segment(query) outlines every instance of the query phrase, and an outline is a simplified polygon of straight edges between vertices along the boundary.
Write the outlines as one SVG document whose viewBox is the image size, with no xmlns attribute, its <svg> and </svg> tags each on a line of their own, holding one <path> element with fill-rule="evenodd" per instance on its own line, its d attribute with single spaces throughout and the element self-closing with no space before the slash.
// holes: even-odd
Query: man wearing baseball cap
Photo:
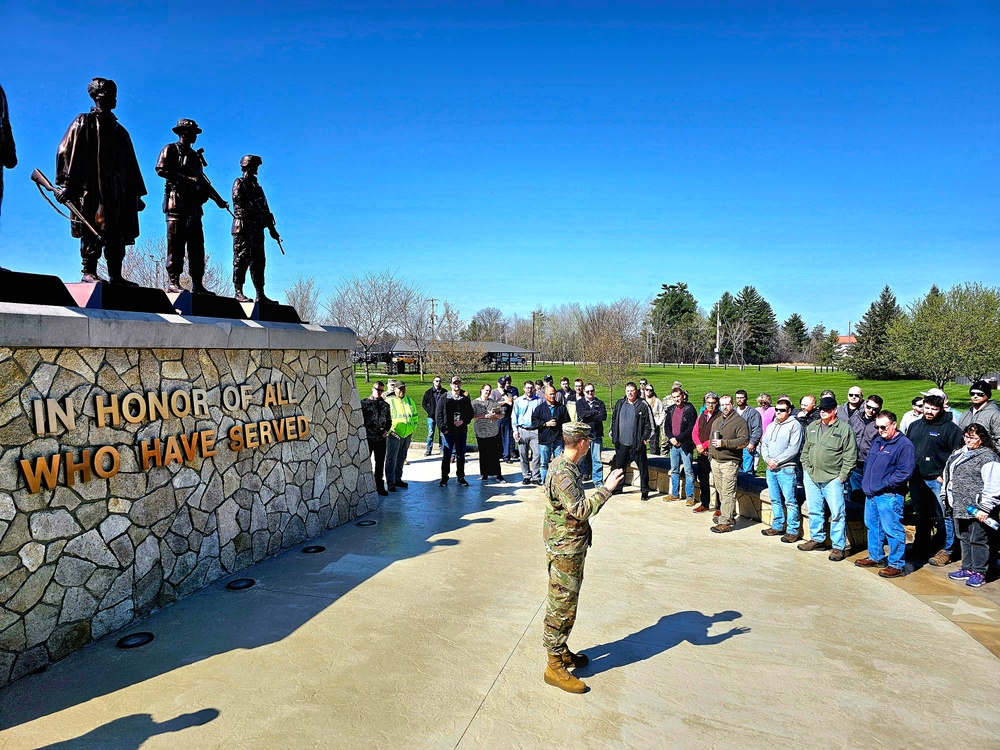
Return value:
<svg viewBox="0 0 1000 750">
<path fill-rule="evenodd" d="M 989 432 L 995 443 L 1000 443 L 1000 407 L 991 399 L 992 393 L 992 388 L 989 382 L 985 380 L 978 380 L 970 386 L 970 398 L 972 406 L 961 418 L 959 425 L 964 434 L 965 429 L 972 424 L 980 424 Z"/>
<path fill-rule="evenodd" d="M 838 419 L 836 397 L 824 395 L 819 404 L 820 419 L 807 427 L 801 458 L 808 507 L 810 540 L 796 547 L 802 551 L 824 550 L 826 539 L 824 505 L 830 508 L 830 535 L 833 548 L 829 556 L 830 561 L 841 561 L 846 558 L 847 540 L 845 485 L 854 469 L 857 457 L 857 442 L 853 429 L 845 420 Z"/>
<path fill-rule="evenodd" d="M 589 452 L 591 425 L 581 422 L 568 422 L 561 425 L 564 451 L 556 458 L 547 474 L 544 486 L 546 500 L 543 533 L 547 556 L 549 581 L 546 611 L 543 628 L 543 643 L 549 659 L 544 675 L 544 682 L 571 693 L 584 693 L 587 686 L 567 670 L 586 666 L 590 660 L 583 654 L 573 653 L 568 646 L 568 640 L 575 622 L 585 560 L 592 536 L 589 518 L 597 514 L 623 479 L 624 473 L 619 467 L 610 472 L 603 486 L 587 498 L 584 492 L 579 462 Z"/>
</svg>

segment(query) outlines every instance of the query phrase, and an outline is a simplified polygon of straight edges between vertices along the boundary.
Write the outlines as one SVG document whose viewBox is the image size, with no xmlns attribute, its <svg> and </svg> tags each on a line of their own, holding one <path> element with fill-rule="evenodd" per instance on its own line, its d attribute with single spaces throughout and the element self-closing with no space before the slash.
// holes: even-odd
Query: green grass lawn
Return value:
<svg viewBox="0 0 1000 750">
<path fill-rule="evenodd" d="M 874 393 L 883 397 L 886 407 L 901 417 L 909 409 L 912 397 L 935 386 L 933 382 L 924 380 L 870 381 L 858 380 L 847 372 L 813 372 L 812 368 L 784 369 L 748 367 L 742 371 L 735 367 L 720 368 L 666 366 L 642 368 L 635 373 L 634 380 L 644 376 L 654 385 L 658 397 L 668 396 L 674 381 L 678 379 L 690 394 L 690 401 L 700 407 L 704 393 L 712 389 L 721 395 L 742 388 L 748 392 L 751 405 L 762 391 L 769 393 L 775 402 L 781 393 L 788 393 L 796 406 L 804 394 L 818 395 L 823 389 L 831 389 L 837 394 L 838 402 L 844 403 L 849 386 L 856 383 L 861 386 L 866 396 Z M 551 373 L 557 383 L 564 374 L 572 380 L 581 373 L 578 366 L 557 364 L 539 364 L 534 371 L 511 372 L 514 385 L 522 392 L 525 379 L 537 380 Z M 407 382 L 409 395 L 419 405 L 433 375 L 428 373 L 426 383 L 421 383 L 419 374 L 389 376 L 382 372 L 372 374 L 372 380 L 394 377 Z M 963 411 L 969 408 L 968 387 L 951 383 L 946 389 L 952 406 Z M 464 378 L 464 387 L 475 399 L 483 382 L 495 385 L 498 375 L 495 371 Z M 615 400 L 623 395 L 624 385 L 617 386 L 612 400 L 606 387 L 597 383 L 597 395 L 607 404 L 609 412 Z M 426 441 L 426 415 L 420 409 L 421 420 L 413 439 L 414 444 Z M 362 399 L 371 394 L 364 380 L 363 370 L 357 369 L 356 375 L 358 389 Z"/>
</svg>

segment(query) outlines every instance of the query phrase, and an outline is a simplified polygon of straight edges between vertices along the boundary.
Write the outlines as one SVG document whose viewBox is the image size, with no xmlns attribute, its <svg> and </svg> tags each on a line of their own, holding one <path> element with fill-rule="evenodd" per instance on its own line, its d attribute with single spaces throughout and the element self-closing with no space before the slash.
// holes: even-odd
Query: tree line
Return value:
<svg viewBox="0 0 1000 750">
<path fill-rule="evenodd" d="M 357 332 L 367 380 L 371 353 L 390 338 L 412 340 L 422 371 L 468 374 L 482 369 L 483 342 L 499 342 L 535 351 L 540 359 L 584 363 L 588 378 L 613 388 L 640 363 L 717 363 L 752 365 L 782 362 L 841 367 L 865 379 L 925 378 L 941 386 L 960 375 L 976 378 L 1000 369 L 1000 290 L 975 283 L 959 284 L 943 292 L 936 287 L 903 309 L 887 285 L 856 327 L 854 345 L 841 345 L 839 330 L 829 330 L 821 323 L 809 327 L 801 314 L 793 313 L 780 325 L 769 302 L 750 284 L 733 294 L 727 289 L 708 311 L 700 306 L 685 282 L 665 283 L 651 302 L 627 297 L 608 303 L 572 303 L 537 309 L 528 315 L 506 314 L 496 306 L 483 307 L 465 321 L 450 301 L 436 300 L 394 273 L 384 272 L 346 277 L 325 300 L 312 279 L 300 277 L 286 292 L 286 301 L 297 308 L 303 319 L 350 327 Z"/>
</svg>

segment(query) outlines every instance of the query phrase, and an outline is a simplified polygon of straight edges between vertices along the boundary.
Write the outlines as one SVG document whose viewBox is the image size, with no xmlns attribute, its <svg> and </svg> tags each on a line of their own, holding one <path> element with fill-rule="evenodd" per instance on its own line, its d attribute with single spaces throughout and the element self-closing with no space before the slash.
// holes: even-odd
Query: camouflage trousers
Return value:
<svg viewBox="0 0 1000 750">
<path fill-rule="evenodd" d="M 563 653 L 567 651 L 567 642 L 575 622 L 580 589 L 583 581 L 584 567 L 586 555 L 586 551 L 573 555 L 547 555 L 549 579 L 546 612 L 544 620 L 543 644 L 549 654 Z"/>
</svg>

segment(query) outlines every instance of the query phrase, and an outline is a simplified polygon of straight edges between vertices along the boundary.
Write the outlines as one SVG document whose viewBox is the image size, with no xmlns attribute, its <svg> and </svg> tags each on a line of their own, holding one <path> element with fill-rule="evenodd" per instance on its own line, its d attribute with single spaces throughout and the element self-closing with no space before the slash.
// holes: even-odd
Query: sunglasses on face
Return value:
<svg viewBox="0 0 1000 750">
<path fill-rule="evenodd" d="M 891 426 L 891 424 L 887 424 L 889 425 L 876 425 L 879 432 L 880 431 L 881 432 L 889 430 Z"/>
<path fill-rule="evenodd" d="M 787 413 L 789 410 L 785 408 L 775 408 L 775 413 Z"/>
<path fill-rule="evenodd" d="M 986 393 L 979 391 L 970 391 L 970 396 L 977 397 L 984 397 Z"/>
</svg>

